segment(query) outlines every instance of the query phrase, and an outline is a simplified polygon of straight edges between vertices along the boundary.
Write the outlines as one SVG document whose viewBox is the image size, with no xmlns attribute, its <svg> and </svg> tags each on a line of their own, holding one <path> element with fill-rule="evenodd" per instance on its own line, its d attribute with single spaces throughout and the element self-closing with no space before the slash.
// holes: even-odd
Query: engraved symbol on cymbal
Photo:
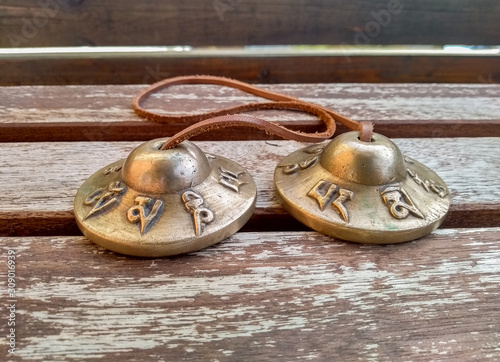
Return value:
<svg viewBox="0 0 500 362">
<path fill-rule="evenodd" d="M 202 207 L 204 203 L 202 196 L 193 191 L 185 191 L 181 197 L 183 202 L 186 209 L 193 217 L 194 227 L 196 236 L 200 236 L 203 232 L 203 226 L 207 224 L 212 222 L 214 218 L 213 212 L 206 207 Z"/>
<path fill-rule="evenodd" d="M 304 152 L 308 154 L 312 154 L 317 155 L 321 154 L 324 150 L 324 146 L 313 146 L 306 148 L 302 150 Z"/>
<path fill-rule="evenodd" d="M 132 223 L 136 223 L 140 221 L 140 233 L 144 234 L 152 224 L 154 224 L 159 217 L 162 213 L 163 209 L 163 200 L 155 200 L 151 198 L 143 196 L 136 196 L 135 201 L 136 205 L 132 206 L 127 213 L 127 219 Z"/>
<path fill-rule="evenodd" d="M 301 170 L 304 170 L 309 168 L 313 166 L 317 163 L 319 157 L 315 156 L 314 157 L 310 157 L 298 163 L 289 165 L 282 166 L 283 168 L 283 173 L 289 175 L 293 174 Z"/>
<path fill-rule="evenodd" d="M 94 216 L 107 210 L 119 204 L 120 199 L 123 193 L 126 191 L 127 187 L 120 182 L 122 181 L 114 181 L 109 184 L 107 188 L 103 187 L 95 191 L 85 199 L 84 204 L 87 205 L 93 205 L 93 207 L 83 219 L 84 220 L 92 216 Z"/>
<path fill-rule="evenodd" d="M 306 149 L 302 151 L 307 154 L 311 154 L 316 156 L 309 157 L 304 160 L 294 164 L 285 165 L 281 166 L 284 174 L 289 175 L 297 173 L 299 171 L 305 170 L 313 166 L 317 163 L 319 159 L 319 155 L 323 152 L 324 148 L 316 146 L 314 147 Z"/>
<path fill-rule="evenodd" d="M 239 181 L 239 177 L 247 172 L 240 172 L 236 173 L 225 169 L 221 167 L 219 167 L 219 183 L 228 188 L 238 193 L 240 192 L 240 187 L 246 184 L 248 183 Z"/>
<path fill-rule="evenodd" d="M 404 157 L 404 161 L 409 164 L 413 164 L 412 165 L 414 164 L 413 159 L 412 161 L 409 157 L 405 156 Z"/>
<path fill-rule="evenodd" d="M 110 167 L 108 168 L 103 171 L 103 174 L 106 176 L 113 173 L 118 172 L 122 169 L 123 165 L 116 165 L 118 166 Z"/>
<path fill-rule="evenodd" d="M 446 188 L 435 183 L 434 181 L 426 179 L 425 180 L 421 179 L 419 175 L 415 172 L 409 169 L 406 169 L 408 173 L 415 182 L 416 183 L 421 186 L 428 192 L 432 191 L 442 198 L 443 198 L 447 195 L 447 191 Z"/>
<path fill-rule="evenodd" d="M 338 212 L 342 218 L 345 222 L 349 222 L 349 214 L 347 209 L 344 204 L 346 202 L 353 199 L 354 194 L 352 191 L 340 188 L 336 185 L 332 183 L 328 182 L 324 180 L 320 180 L 308 193 L 307 195 L 317 201 L 321 211 L 325 211 L 324 210 L 327 204 L 331 202 L 331 205 L 336 208 Z M 337 197 L 334 199 L 335 195 Z"/>
<path fill-rule="evenodd" d="M 409 196 L 405 190 L 401 186 L 397 185 L 389 185 L 381 190 L 381 195 L 384 202 L 389 209 L 392 216 L 397 219 L 404 219 L 408 217 L 410 213 L 419 218 L 424 219 L 424 215 L 418 210 Z"/>
</svg>

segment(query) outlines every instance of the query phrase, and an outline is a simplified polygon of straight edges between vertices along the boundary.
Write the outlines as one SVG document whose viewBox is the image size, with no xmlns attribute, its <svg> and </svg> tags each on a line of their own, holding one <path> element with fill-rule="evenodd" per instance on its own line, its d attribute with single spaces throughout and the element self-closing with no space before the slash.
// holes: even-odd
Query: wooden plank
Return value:
<svg viewBox="0 0 500 362">
<path fill-rule="evenodd" d="M 0 202 L 0 235 L 79 235 L 73 216 L 73 199 L 77 189 L 88 177 L 101 168 L 117 160 L 125 158 L 140 142 L 83 142 L 79 143 L 0 143 L 0 182 L 4 196 Z M 437 172 L 447 184 L 451 192 L 452 204 L 444 227 L 476 227 L 500 225 L 500 191 L 498 181 L 500 138 L 466 138 L 446 139 L 435 138 L 431 139 L 395 139 L 403 153 L 418 160 Z M 285 212 L 276 200 L 272 181 L 274 169 L 280 158 L 306 145 L 290 141 L 219 141 L 215 142 L 196 142 L 202 150 L 235 160 L 245 167 L 256 181 L 258 192 L 256 211 L 244 230 L 258 231 L 267 230 L 303 230 L 307 229 Z"/>
<path fill-rule="evenodd" d="M 500 275 L 500 228 L 488 229 L 457 229 L 441 230 L 423 239 L 405 244 L 382 246 L 359 245 L 341 242 L 315 233 L 239 233 L 211 248 L 184 256 L 160 259 L 128 258 L 103 250 L 82 237 L 0 238 L 3 256 L 9 249 L 16 251 L 16 352 L 18 360 L 59 360 L 78 359 L 109 360 L 174 360 L 249 361 L 273 359 L 281 361 L 304 360 L 428 361 L 433 360 L 499 360 L 498 340 L 500 324 L 498 309 Z M 1 257 L 0 267 L 6 271 L 6 257 Z"/>
<path fill-rule="evenodd" d="M 359 0 L 323 0 L 312 2 L 305 0 L 271 0 L 264 2 L 256 0 L 223 0 L 207 1 L 187 0 L 179 3 L 151 0 L 147 4 L 131 0 L 114 1 L 50 0 L 45 1 L 19 0 L 3 0 L 0 6 L 2 17 L 0 24 L 0 47 L 132 45 L 184 45 L 199 46 L 222 45 L 275 44 L 451 44 L 498 45 L 500 4 L 494 0 L 477 0 L 473 3 L 466 0 L 422 0 L 417 2 L 378 0 L 367 1 Z"/>
<path fill-rule="evenodd" d="M 278 85 L 261 85 L 266 89 L 291 95 L 335 110 L 359 121 L 367 120 L 376 123 L 376 131 L 390 137 L 486 137 L 500 136 L 500 104 L 498 100 L 500 85 L 488 84 L 477 85 L 425 84 L 282 84 Z M 157 124 L 138 117 L 131 109 L 131 100 L 144 85 L 108 85 L 104 86 L 42 86 L 0 87 L 0 142 L 147 140 L 172 135 L 185 127 L 182 123 Z M 206 85 L 186 85 L 173 87 L 149 99 L 144 106 L 157 111 L 174 114 L 191 114 L 263 100 L 230 88 Z M 322 124 L 311 116 L 297 112 L 266 111 L 253 114 L 272 121 L 278 121 L 292 128 L 308 131 L 319 131 Z M 258 130 L 225 129 L 203 135 L 197 138 L 206 140 L 221 139 L 227 140 L 258 139 L 268 139 L 273 138 Z M 347 130 L 339 126 L 340 133 Z"/>
<path fill-rule="evenodd" d="M 32 56 L 20 55 L 0 56 L 0 66 L 2 70 L 0 77 L 0 85 L 24 85 L 109 84 L 128 84 L 149 83 L 170 76 L 197 74 L 209 74 L 229 77 L 252 83 L 327 83 L 348 82 L 397 83 L 500 83 L 499 55 L 486 56 L 462 55 L 417 55 L 411 52 L 407 54 L 387 56 L 381 55 L 361 55 L 341 50 L 335 55 L 266 54 L 255 55 L 247 51 L 246 55 L 209 51 L 197 51 L 181 55 L 127 54 L 94 56 L 82 54 L 64 55 L 65 54 Z"/>
</svg>

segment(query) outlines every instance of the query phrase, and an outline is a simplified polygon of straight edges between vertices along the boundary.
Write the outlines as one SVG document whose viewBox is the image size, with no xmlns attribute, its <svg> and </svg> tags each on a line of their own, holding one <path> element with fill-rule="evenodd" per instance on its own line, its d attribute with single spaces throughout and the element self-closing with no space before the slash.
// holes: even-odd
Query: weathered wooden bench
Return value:
<svg viewBox="0 0 500 362">
<path fill-rule="evenodd" d="M 15 252 L 15 294 L 8 295 L 9 279 L 1 278 L 2 298 L 8 306 L 15 305 L 14 320 L 4 307 L 0 360 L 161 360 L 165 361 L 360 360 L 372 361 L 500 359 L 500 194 L 499 187 L 500 149 L 499 54 L 452 54 L 431 50 L 421 53 L 376 49 L 367 54 L 357 45 L 367 36 L 370 44 L 465 44 L 498 45 L 500 5 L 493 1 L 369 1 L 238 1 L 132 2 L 51 0 L 36 2 L 7 0 L 2 3 L 0 72 L 0 183 L 4 197 L 0 203 L 1 274 L 8 277 L 8 250 Z M 195 142 L 206 151 L 234 159 L 247 168 L 258 183 L 257 210 L 244 228 L 232 237 L 206 250 L 177 257 L 150 259 L 128 257 L 104 250 L 83 237 L 75 224 L 72 208 L 74 194 L 83 181 L 100 168 L 123 157 L 145 140 L 172 135 L 182 127 L 177 124 L 161 125 L 139 118 L 131 109 L 131 99 L 145 84 L 170 76 L 196 73 L 222 75 L 260 84 L 265 88 L 299 97 L 334 109 L 357 120 L 373 120 L 377 132 L 393 138 L 403 152 L 437 171 L 450 188 L 453 203 L 444 225 L 426 238 L 398 245 L 371 246 L 348 243 L 311 231 L 288 215 L 275 199 L 272 181 L 274 167 L 281 158 L 304 145 L 276 139 L 258 131 L 226 130 L 205 134 Z M 175 87 L 149 99 L 147 106 L 167 112 L 194 113 L 250 101 L 256 98 L 231 89 L 205 85 Z M 96 45 L 228 46 L 248 44 L 338 44 L 338 50 L 268 49 L 195 49 L 189 52 L 142 50 L 138 53 L 85 53 L 64 47 L 62 55 L 39 49 L 31 54 L 18 47 Z M 318 121 L 299 112 L 258 112 L 259 116 L 298 129 L 313 130 L 319 127 Z M 15 355 L 9 352 L 10 328 L 15 328 Z"/>
</svg>

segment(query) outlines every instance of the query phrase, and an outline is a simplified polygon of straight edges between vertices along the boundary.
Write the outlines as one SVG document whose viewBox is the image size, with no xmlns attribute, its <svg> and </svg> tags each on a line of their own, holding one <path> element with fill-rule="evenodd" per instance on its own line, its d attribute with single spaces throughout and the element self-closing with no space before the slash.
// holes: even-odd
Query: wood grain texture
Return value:
<svg viewBox="0 0 500 362">
<path fill-rule="evenodd" d="M 499 228 L 489 229 L 458 229 L 440 230 L 420 240 L 399 245 L 373 246 L 344 243 L 316 233 L 239 233 L 211 248 L 184 256 L 160 259 L 129 258 L 103 250 L 82 237 L 0 238 L 2 254 L 8 249 L 16 250 L 16 271 L 18 287 L 16 328 L 18 353 L 16 360 L 65 360 L 250 361 L 272 360 L 369 361 L 444 361 L 499 360 L 498 340 L 500 324 L 498 309 L 500 275 L 500 255 Z M 0 267 L 6 271 L 5 258 L 0 258 Z"/>
<path fill-rule="evenodd" d="M 129 0 L 116 1 L 108 0 L 48 0 L 43 2 L 31 0 L 5 0 L 1 2 L 0 47 L 127 45 L 190 45 L 194 46 L 268 44 L 458 44 L 485 45 L 498 45 L 500 5 L 494 0 L 477 0 L 473 2 L 465 0 L 422 0 L 417 2 L 378 0 L 317 0 L 312 2 L 305 0 L 271 0 L 264 2 L 256 0 L 226 0 L 206 1 L 188 0 L 181 2 L 172 2 L 153 0 L 146 3 Z M 361 31 L 367 34 L 362 40 L 359 35 Z"/>
<path fill-rule="evenodd" d="M 135 142 L 83 142 L 79 143 L 0 143 L 0 182 L 4 196 L 0 201 L 0 234 L 5 235 L 73 235 L 78 233 L 73 218 L 73 197 L 84 180 L 101 168 L 117 160 L 126 158 L 132 149 L 141 143 Z M 435 139 L 394 139 L 404 154 L 416 159 L 436 171 L 450 188 L 452 204 L 445 226 L 450 227 L 500 226 L 500 191 L 498 187 L 500 138 L 473 138 Z M 223 142 L 196 142 L 206 152 L 223 156 L 236 161 L 246 168 L 255 180 L 258 189 L 257 208 L 246 229 L 255 231 L 272 230 L 301 230 L 306 229 L 286 213 L 276 200 L 272 182 L 274 169 L 281 158 L 305 145 L 290 141 L 227 141 Z"/>
<path fill-rule="evenodd" d="M 348 51 L 335 55 L 304 56 L 291 54 L 258 56 L 250 53 L 245 56 L 211 52 L 211 54 L 163 55 L 127 55 L 100 57 L 86 55 L 68 56 L 0 56 L 0 85 L 58 85 L 81 84 L 131 84 L 150 83 L 166 77 L 195 74 L 208 74 L 229 77 L 252 83 L 336 83 L 340 82 L 405 83 L 500 83 L 500 64 L 498 56 L 442 55 L 416 55 L 370 56 L 350 55 Z"/>
<path fill-rule="evenodd" d="M 500 104 L 498 100 L 500 85 L 488 84 L 475 85 L 431 84 L 283 84 L 279 85 L 262 85 L 263 88 L 297 97 L 335 110 L 359 121 L 367 120 L 376 123 L 376 131 L 390 137 L 461 137 L 500 136 Z M 172 135 L 185 127 L 182 123 L 157 124 L 138 117 L 131 109 L 131 99 L 144 85 L 108 85 L 104 86 L 42 86 L 0 87 L 0 141 L 7 142 L 64 141 L 99 141 L 144 140 Z M 174 86 L 150 98 L 144 105 L 150 109 L 171 114 L 192 114 L 262 100 L 231 88 L 205 85 L 187 86 Z M 266 111 L 253 114 L 272 121 L 279 121 L 292 128 L 307 131 L 318 131 L 322 125 L 311 116 L 297 112 Z M 203 135 L 197 139 L 240 139 L 268 139 L 273 138 L 257 130 L 226 129 Z M 339 126 L 339 132 L 347 130 Z"/>
</svg>

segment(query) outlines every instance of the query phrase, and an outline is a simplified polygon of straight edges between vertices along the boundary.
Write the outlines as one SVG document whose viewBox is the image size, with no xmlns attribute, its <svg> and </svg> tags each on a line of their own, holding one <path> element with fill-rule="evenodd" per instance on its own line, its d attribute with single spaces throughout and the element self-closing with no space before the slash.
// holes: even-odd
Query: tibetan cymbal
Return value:
<svg viewBox="0 0 500 362">
<path fill-rule="evenodd" d="M 404 156 L 394 143 L 382 135 L 374 133 L 371 142 L 364 142 L 359 139 L 359 131 L 344 133 L 327 144 L 310 146 L 295 152 L 283 158 L 275 169 L 274 180 L 278 199 L 287 211 L 298 220 L 315 230 L 344 240 L 361 243 L 384 244 L 398 243 L 416 239 L 430 233 L 442 224 L 450 205 L 449 190 L 441 178 L 427 167 L 415 160 Z"/>
<path fill-rule="evenodd" d="M 100 170 L 83 183 L 75 196 L 74 211 L 78 226 L 89 239 L 107 249 L 124 254 L 147 257 L 158 257 L 191 252 L 213 245 L 236 232 L 248 221 L 254 210 L 256 198 L 256 186 L 251 176 L 242 166 L 221 156 L 206 154 L 191 142 L 185 141 L 170 150 L 160 150 L 167 138 L 148 141 L 133 150 L 126 160 L 117 161 Z"/>
</svg>

